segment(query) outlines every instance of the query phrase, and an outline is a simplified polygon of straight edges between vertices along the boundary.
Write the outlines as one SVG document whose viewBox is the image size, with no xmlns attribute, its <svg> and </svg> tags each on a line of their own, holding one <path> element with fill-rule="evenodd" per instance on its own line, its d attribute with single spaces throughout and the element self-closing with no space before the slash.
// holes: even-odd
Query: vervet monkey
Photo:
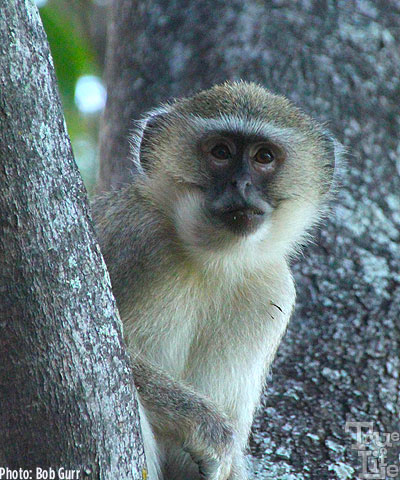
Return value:
<svg viewBox="0 0 400 480">
<path fill-rule="evenodd" d="M 94 214 L 100 245 L 111 276 L 113 290 L 123 322 L 126 341 L 132 355 L 136 385 L 139 393 L 141 421 L 150 479 L 181 480 L 243 480 L 247 478 L 244 456 L 253 417 L 267 373 L 294 308 L 295 290 L 288 260 L 304 241 L 308 230 L 325 214 L 334 176 L 335 143 L 320 126 L 285 99 L 254 84 L 238 82 L 220 85 L 152 111 L 141 123 L 134 141 L 134 159 L 138 172 L 135 182 L 118 191 L 114 191 L 95 201 Z"/>
</svg>

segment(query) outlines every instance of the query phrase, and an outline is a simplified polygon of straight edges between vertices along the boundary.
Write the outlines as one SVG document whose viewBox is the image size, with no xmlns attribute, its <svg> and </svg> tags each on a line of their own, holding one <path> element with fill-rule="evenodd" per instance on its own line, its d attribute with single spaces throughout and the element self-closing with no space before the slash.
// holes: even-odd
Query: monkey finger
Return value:
<svg viewBox="0 0 400 480">
<path fill-rule="evenodd" d="M 200 477 L 203 480 L 227 480 L 230 473 L 231 467 L 231 461 L 226 461 L 220 462 L 213 460 L 207 460 L 203 459 L 196 462 L 198 466 Z"/>
</svg>

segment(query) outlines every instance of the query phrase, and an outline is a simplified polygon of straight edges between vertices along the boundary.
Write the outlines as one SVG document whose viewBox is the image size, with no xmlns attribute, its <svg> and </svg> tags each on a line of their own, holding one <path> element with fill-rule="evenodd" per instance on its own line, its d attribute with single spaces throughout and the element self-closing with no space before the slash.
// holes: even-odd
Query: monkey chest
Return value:
<svg viewBox="0 0 400 480">
<path fill-rule="evenodd" d="M 129 334 L 128 341 L 132 347 L 175 377 L 187 380 L 191 383 L 196 383 L 196 378 L 205 378 L 210 375 L 223 375 L 224 369 L 235 371 L 257 367 L 261 370 L 267 357 L 273 354 L 285 329 L 288 319 L 286 312 L 288 305 L 283 305 L 282 300 L 268 291 L 247 292 L 233 289 L 197 289 L 193 288 L 171 289 L 162 293 L 159 298 L 140 306 L 134 317 L 136 322 L 127 329 Z"/>
</svg>

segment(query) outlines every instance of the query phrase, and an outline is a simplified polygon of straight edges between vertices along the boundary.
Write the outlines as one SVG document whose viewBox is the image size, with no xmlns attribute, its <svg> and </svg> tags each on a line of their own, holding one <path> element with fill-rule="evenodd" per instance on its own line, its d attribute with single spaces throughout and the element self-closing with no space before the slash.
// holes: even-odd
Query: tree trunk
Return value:
<svg viewBox="0 0 400 480">
<path fill-rule="evenodd" d="M 134 386 L 126 352 L 122 342 L 121 325 L 111 291 L 108 273 L 93 234 L 86 193 L 74 161 L 61 110 L 49 49 L 36 6 L 29 0 L 11 0 L 2 3 L 0 22 L 0 326 L 0 478 L 142 479 L 144 466 L 143 450 L 139 433 Z M 26 476 L 8 476 L 1 468 L 30 470 Z M 80 470 L 79 476 L 62 477 L 59 468 Z M 40 469 L 44 469 L 48 476 L 40 476 Z"/>
<path fill-rule="evenodd" d="M 248 0 L 224 1 L 147 1 L 115 0 L 109 42 L 107 68 L 108 100 L 101 140 L 101 189 L 116 187 L 129 178 L 133 168 L 128 159 L 128 133 L 133 120 L 146 110 L 171 97 L 183 95 L 226 79 L 244 79 L 258 82 L 275 91 L 286 95 L 318 119 L 329 123 L 329 128 L 349 147 L 348 167 L 342 178 L 336 207 L 315 246 L 306 248 L 306 256 L 294 265 L 298 288 L 297 309 L 275 363 L 265 399 L 263 412 L 257 417 L 251 445 L 254 456 L 260 459 L 254 466 L 262 478 L 284 479 L 353 479 L 361 469 L 361 458 L 351 446 L 355 441 L 345 429 L 345 420 L 374 422 L 375 432 L 399 432 L 400 254 L 400 196 L 399 132 L 400 56 L 397 40 L 400 26 L 400 6 L 398 1 L 301 1 L 297 2 Z M 399 465 L 400 442 L 394 442 L 387 450 L 387 464 Z"/>
</svg>

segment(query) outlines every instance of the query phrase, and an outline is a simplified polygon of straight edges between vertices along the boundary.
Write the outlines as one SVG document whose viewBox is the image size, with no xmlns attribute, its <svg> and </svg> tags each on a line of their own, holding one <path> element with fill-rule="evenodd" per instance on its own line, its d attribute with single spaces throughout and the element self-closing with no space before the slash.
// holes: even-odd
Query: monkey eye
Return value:
<svg viewBox="0 0 400 480">
<path fill-rule="evenodd" d="M 230 158 L 231 158 L 231 153 L 229 147 L 226 145 L 221 143 L 216 145 L 212 148 L 210 152 L 212 156 L 219 160 L 226 160 Z"/>
<path fill-rule="evenodd" d="M 255 155 L 254 158 L 255 161 L 260 164 L 267 164 L 272 162 L 275 160 L 275 156 L 271 149 L 264 147 L 258 150 Z"/>
</svg>

